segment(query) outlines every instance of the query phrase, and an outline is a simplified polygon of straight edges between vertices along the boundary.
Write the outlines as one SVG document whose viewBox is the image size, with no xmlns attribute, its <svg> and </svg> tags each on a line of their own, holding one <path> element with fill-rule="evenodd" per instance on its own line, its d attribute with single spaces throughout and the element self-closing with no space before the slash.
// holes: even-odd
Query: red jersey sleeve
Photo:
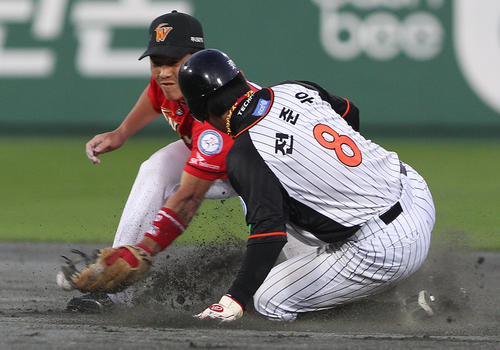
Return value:
<svg viewBox="0 0 500 350">
<path fill-rule="evenodd" d="M 195 121 L 192 128 L 193 134 L 192 152 L 183 170 L 190 174 L 200 178 L 208 180 L 227 179 L 226 166 L 226 156 L 234 141 L 226 134 L 220 132 L 207 123 L 202 124 Z"/>
<path fill-rule="evenodd" d="M 227 179 L 226 156 L 234 141 L 226 134 L 215 129 L 207 122 L 202 124 L 194 120 L 192 127 L 192 152 L 183 170 L 195 176 L 206 180 Z M 250 88 L 254 91 L 258 91 L 261 87 L 248 81 Z"/>
</svg>

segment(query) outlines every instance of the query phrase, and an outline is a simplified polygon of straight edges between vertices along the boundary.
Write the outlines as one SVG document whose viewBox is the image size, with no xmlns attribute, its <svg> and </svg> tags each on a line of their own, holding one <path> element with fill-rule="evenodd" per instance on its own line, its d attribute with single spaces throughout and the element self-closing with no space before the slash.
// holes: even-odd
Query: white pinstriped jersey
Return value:
<svg viewBox="0 0 500 350">
<path fill-rule="evenodd" d="M 360 225 L 389 209 L 399 198 L 401 193 L 400 162 L 396 153 L 389 152 L 362 136 L 350 126 L 337 110 L 332 109 L 337 106 L 326 96 L 327 92 L 316 86 L 298 82 L 290 81 L 265 88 L 241 103 L 235 112 L 240 121 L 239 129 L 243 129 L 236 138 L 235 144 L 244 144 L 247 132 L 253 145 L 239 151 L 240 146 L 233 147 L 228 156 L 235 163 L 235 153 L 240 152 L 246 156 L 247 167 L 252 161 L 248 155 L 249 149 L 254 147 L 290 197 L 323 216 L 342 226 L 335 231 Z M 240 186 L 240 191 L 264 181 L 264 175 L 256 175 L 254 179 L 246 178 Z M 235 175 L 232 181 L 239 182 L 243 175 Z M 244 165 L 233 166 L 233 174 L 239 172 L 236 168 Z M 315 233 L 314 227 L 308 226 L 308 230 Z M 312 215 L 310 211 L 302 217 Z M 252 206 L 260 206 L 257 202 Z"/>
<path fill-rule="evenodd" d="M 286 81 L 261 90 L 241 102 L 234 111 L 230 126 L 236 134 L 235 141 L 227 156 L 228 178 L 247 206 L 246 220 L 251 228 L 247 248 L 241 270 L 227 293 L 244 306 L 253 295 L 255 310 L 273 319 L 292 320 L 298 313 L 325 309 L 377 293 L 414 272 L 424 260 L 428 250 L 435 214 L 432 198 L 423 178 L 410 167 L 401 163 L 396 153 L 388 151 L 359 134 L 350 117 L 358 113 L 349 113 L 349 102 L 333 95 L 313 83 Z M 287 240 L 287 233 L 302 243 L 290 250 L 294 256 L 273 267 L 277 257 Z"/>
<path fill-rule="evenodd" d="M 318 91 L 293 83 L 273 86 L 274 98 L 272 105 L 266 116 L 248 130 L 253 143 L 264 160 L 286 189 L 290 196 L 326 216 L 348 227 L 361 224 L 392 206 L 401 195 L 400 162 L 396 153 L 389 152 L 355 132 L 339 114 L 332 109 L 331 105 L 320 98 Z M 276 134 L 277 129 L 281 135 Z"/>
</svg>

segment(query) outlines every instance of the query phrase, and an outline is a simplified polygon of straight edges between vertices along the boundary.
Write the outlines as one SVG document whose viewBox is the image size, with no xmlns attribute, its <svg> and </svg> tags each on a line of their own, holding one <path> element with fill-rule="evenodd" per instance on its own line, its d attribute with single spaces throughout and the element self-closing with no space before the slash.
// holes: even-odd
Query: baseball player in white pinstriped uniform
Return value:
<svg viewBox="0 0 500 350">
<path fill-rule="evenodd" d="M 197 316 L 231 321 L 241 316 L 252 296 L 256 310 L 266 317 L 277 320 L 294 320 L 299 313 L 326 309 L 374 295 L 401 281 L 416 271 L 426 259 L 435 218 L 435 210 L 431 194 L 424 179 L 410 166 L 401 162 L 397 155 L 366 139 L 356 129 L 357 108 L 347 100 L 334 96 L 315 84 L 308 82 L 286 81 L 253 93 L 230 58 L 218 50 L 203 50 L 187 59 L 179 72 L 179 84 L 192 114 L 199 121 L 205 121 L 236 139 L 226 158 L 229 180 L 247 206 L 246 218 L 250 231 L 246 254 L 240 271 L 226 295 Z M 295 247 L 284 251 L 288 259 L 275 266 L 276 261 L 289 236 L 296 238 Z"/>
</svg>

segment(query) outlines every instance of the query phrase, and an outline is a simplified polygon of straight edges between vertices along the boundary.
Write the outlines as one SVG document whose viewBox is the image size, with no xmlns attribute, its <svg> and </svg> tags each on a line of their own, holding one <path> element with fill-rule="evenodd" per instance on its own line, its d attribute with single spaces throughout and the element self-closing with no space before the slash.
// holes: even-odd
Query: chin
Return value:
<svg viewBox="0 0 500 350">
<path fill-rule="evenodd" d="M 175 101 L 182 99 L 182 94 L 178 93 L 171 93 L 173 92 L 163 90 L 163 92 L 165 96 L 168 100 Z"/>
</svg>

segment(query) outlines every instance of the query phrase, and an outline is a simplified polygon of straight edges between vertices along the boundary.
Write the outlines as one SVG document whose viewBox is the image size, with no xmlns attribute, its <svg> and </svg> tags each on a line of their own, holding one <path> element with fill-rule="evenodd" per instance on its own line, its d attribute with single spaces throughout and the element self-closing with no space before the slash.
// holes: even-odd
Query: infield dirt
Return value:
<svg viewBox="0 0 500 350">
<path fill-rule="evenodd" d="M 68 255 L 70 249 L 76 248 L 88 252 L 103 246 L 90 245 L 27 243 L 0 243 L 0 298 L 0 349 L 6 349 L 205 349 L 394 349 L 399 348 L 500 349 L 500 254 L 496 252 L 453 251 L 438 249 L 432 250 L 421 269 L 395 289 L 374 300 L 367 300 L 328 311 L 301 315 L 296 322 L 286 323 L 268 321 L 250 308 L 240 320 L 225 324 L 194 319 L 193 315 L 219 299 L 229 286 L 239 266 L 244 248 L 244 243 L 233 242 L 222 245 L 174 246 L 166 253 L 157 257 L 151 275 L 139 285 L 138 294 L 140 303 L 136 307 L 119 309 L 105 314 L 81 314 L 64 311 L 67 301 L 80 293 L 61 291 L 54 281 L 61 262 L 60 254 Z M 425 288 L 434 295 L 438 313 L 433 318 L 407 314 L 400 309 L 400 300 L 408 297 Z"/>
</svg>

